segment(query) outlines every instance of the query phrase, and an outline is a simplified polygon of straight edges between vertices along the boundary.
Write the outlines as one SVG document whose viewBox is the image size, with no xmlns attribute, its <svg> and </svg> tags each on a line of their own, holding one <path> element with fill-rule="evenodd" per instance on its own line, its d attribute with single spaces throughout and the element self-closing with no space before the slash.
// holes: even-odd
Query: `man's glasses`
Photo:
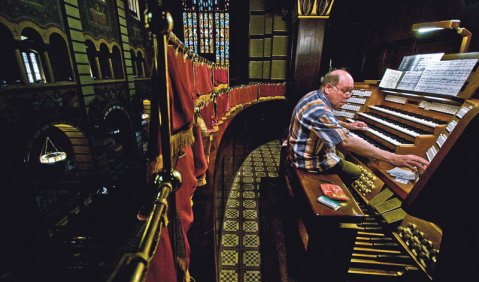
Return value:
<svg viewBox="0 0 479 282">
<path fill-rule="evenodd" d="M 349 98 L 350 96 L 351 98 L 352 94 L 353 89 L 344 90 L 337 87 L 337 85 L 330 84 L 333 86 L 333 87 L 341 91 L 344 96 Z"/>
</svg>

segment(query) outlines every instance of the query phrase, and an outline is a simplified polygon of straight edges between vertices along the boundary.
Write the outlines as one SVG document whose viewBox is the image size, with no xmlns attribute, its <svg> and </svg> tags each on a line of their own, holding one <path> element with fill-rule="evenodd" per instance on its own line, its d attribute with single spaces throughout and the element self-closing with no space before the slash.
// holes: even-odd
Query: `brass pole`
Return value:
<svg viewBox="0 0 479 282">
<path fill-rule="evenodd" d="M 171 15 L 162 9 L 161 1 L 148 0 L 145 14 L 145 27 L 154 34 L 154 64 L 152 78 L 151 113 L 150 118 L 149 158 L 157 159 L 159 155 L 158 148 L 158 134 L 161 139 L 161 154 L 163 158 L 163 172 L 154 175 L 153 183 L 157 191 L 156 197 L 137 251 L 136 253 L 125 255 L 117 268 L 108 281 L 143 281 L 149 264 L 155 253 L 162 229 L 166 224 L 166 216 L 168 208 L 168 196 L 181 186 L 181 174 L 172 168 L 170 109 L 168 74 L 167 53 L 167 35 L 172 31 L 173 23 Z M 173 223 L 176 219 L 174 204 L 175 200 L 173 196 L 172 203 Z"/>
</svg>

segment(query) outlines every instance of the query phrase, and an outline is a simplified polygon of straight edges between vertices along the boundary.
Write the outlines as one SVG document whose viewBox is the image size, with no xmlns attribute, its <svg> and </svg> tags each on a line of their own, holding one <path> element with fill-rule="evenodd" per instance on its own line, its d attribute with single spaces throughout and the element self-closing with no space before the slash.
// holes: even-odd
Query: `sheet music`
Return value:
<svg viewBox="0 0 479 282">
<path fill-rule="evenodd" d="M 395 89 L 403 73 L 402 71 L 395 70 L 387 68 L 383 76 L 379 85 L 379 87 L 386 88 L 388 88 Z"/>
<path fill-rule="evenodd" d="M 436 61 L 440 61 L 444 53 L 434 53 L 432 54 L 422 54 L 407 56 L 404 57 L 398 69 L 398 70 L 403 71 L 423 71 L 426 67 L 429 62 Z"/>
<path fill-rule="evenodd" d="M 462 60 L 453 60 L 434 62 L 430 62 L 424 71 L 414 90 L 421 92 L 433 93 L 454 96 L 458 94 L 478 60 L 476 59 L 466 59 Z"/>
<path fill-rule="evenodd" d="M 405 71 L 403 76 L 400 81 L 397 87 L 397 89 L 406 90 L 414 90 L 423 72 L 421 71 Z"/>
</svg>

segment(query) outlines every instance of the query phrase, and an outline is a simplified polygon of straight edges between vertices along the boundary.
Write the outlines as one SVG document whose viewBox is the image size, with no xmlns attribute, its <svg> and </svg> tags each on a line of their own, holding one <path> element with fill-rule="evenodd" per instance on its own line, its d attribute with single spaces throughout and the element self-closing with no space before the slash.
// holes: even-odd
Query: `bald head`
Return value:
<svg viewBox="0 0 479 282">
<path fill-rule="evenodd" d="M 337 85 L 339 84 L 341 79 L 345 80 L 343 81 L 350 80 L 354 82 L 354 81 L 352 77 L 347 71 L 341 69 L 337 69 L 327 73 L 321 80 L 321 89 L 328 83 L 332 84 L 333 85 Z"/>
<path fill-rule="evenodd" d="M 339 70 L 334 70 L 326 74 L 321 82 L 321 90 L 326 96 L 334 108 L 337 109 L 343 106 L 352 94 L 352 91 L 354 87 L 354 81 L 351 75 L 347 71 L 338 69 Z"/>
</svg>

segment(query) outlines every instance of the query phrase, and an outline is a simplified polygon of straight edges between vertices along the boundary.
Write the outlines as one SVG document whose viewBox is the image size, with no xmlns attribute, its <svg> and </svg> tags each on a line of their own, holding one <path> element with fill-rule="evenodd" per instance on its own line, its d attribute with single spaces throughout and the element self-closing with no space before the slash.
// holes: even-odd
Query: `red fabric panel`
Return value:
<svg viewBox="0 0 479 282">
<path fill-rule="evenodd" d="M 184 65 L 184 67 L 185 77 L 189 77 L 190 78 L 186 80 L 189 81 L 189 82 L 191 90 L 190 94 L 192 98 L 193 101 L 195 101 L 197 97 L 196 92 L 194 86 L 193 66 L 193 64 L 191 60 L 190 59 L 186 59 L 184 60 L 182 59 Z M 182 58 L 179 56 L 178 56 L 178 57 Z"/>
<path fill-rule="evenodd" d="M 175 51 L 172 46 L 168 46 L 167 54 L 168 62 L 168 70 L 171 88 L 170 97 L 171 97 L 172 127 L 172 133 L 174 133 L 189 128 L 193 121 L 194 107 L 194 102 L 192 98 L 193 92 L 191 80 L 191 77 L 187 77 L 188 73 L 186 64 L 182 63 L 182 56 L 178 54 L 178 58 L 175 57 Z"/>
<path fill-rule="evenodd" d="M 207 104 L 200 109 L 200 114 L 203 119 L 205 122 L 206 126 L 211 133 L 212 130 L 214 125 L 216 125 L 215 115 L 214 110 L 214 105 L 212 102 L 208 102 Z"/>
<path fill-rule="evenodd" d="M 199 72 L 200 67 L 199 63 L 193 62 L 193 66 L 194 84 L 194 89 L 196 96 L 201 96 L 203 91 L 202 92 L 203 87 L 201 85 L 201 81 L 200 77 L 201 75 L 200 70 Z"/>
<path fill-rule="evenodd" d="M 206 88 L 206 93 L 203 94 L 206 94 L 212 92 L 213 88 L 212 75 L 212 69 L 208 68 L 208 65 L 204 64 L 203 64 L 201 69 L 202 73 L 202 79 L 204 80 L 204 84 Z"/>
<path fill-rule="evenodd" d="M 240 93 L 237 94 L 237 103 L 241 105 L 242 104 L 246 103 L 249 90 L 249 87 L 242 87 L 244 88 L 240 88 Z"/>
<path fill-rule="evenodd" d="M 223 93 L 216 97 L 216 101 L 217 113 L 216 120 L 219 122 L 224 116 L 229 109 L 230 106 L 228 102 L 228 97 L 227 93 Z"/>
<path fill-rule="evenodd" d="M 221 84 L 226 84 L 228 81 L 228 69 L 226 68 L 221 68 L 220 73 L 220 77 L 219 79 Z"/>
<path fill-rule="evenodd" d="M 195 63 L 194 65 L 195 79 L 195 87 L 196 95 L 199 96 L 206 94 L 211 93 L 213 89 L 212 76 L 211 78 L 212 73 L 210 69 L 209 70 L 206 64 Z"/>
<path fill-rule="evenodd" d="M 265 97 L 269 96 L 270 90 L 270 88 L 268 84 L 262 84 L 261 87 L 261 97 Z"/>
<path fill-rule="evenodd" d="M 239 90 L 238 89 L 240 88 L 234 88 L 228 92 L 228 94 L 230 102 L 230 107 L 235 107 L 237 104 L 237 97 L 236 97 Z"/>
<path fill-rule="evenodd" d="M 257 100 L 259 88 L 259 85 L 254 85 L 250 87 L 250 91 L 248 99 L 248 102 L 253 102 Z"/>
<path fill-rule="evenodd" d="M 215 87 L 218 86 L 218 85 L 223 83 L 222 80 L 222 76 L 223 76 L 222 72 L 222 68 L 216 67 L 214 69 L 214 85 Z"/>
<path fill-rule="evenodd" d="M 168 282 L 177 282 L 176 272 L 175 267 L 171 245 L 169 235 L 168 228 L 163 228 L 160 236 L 160 240 L 157 247 L 156 251 L 152 259 L 146 274 L 146 281 L 153 282 L 161 281 Z"/>
<path fill-rule="evenodd" d="M 194 159 L 194 174 L 197 179 L 201 179 L 204 178 L 208 166 L 203 145 L 203 138 L 201 133 L 201 129 L 199 125 L 194 125 L 193 130 L 195 141 L 192 146 L 192 148 Z"/>
<path fill-rule="evenodd" d="M 185 242 L 186 256 L 186 262 L 189 266 L 190 248 L 186 235 L 193 221 L 193 212 L 190 200 L 197 186 L 197 181 L 194 173 L 194 161 L 191 147 L 185 147 L 183 156 L 179 158 L 176 165 L 176 169 L 182 174 L 182 183 L 179 189 L 175 192 L 176 200 L 176 207 L 181 221 L 183 237 Z M 164 228 L 161 234 L 159 243 L 147 273 L 146 281 L 157 282 L 157 281 L 176 282 L 176 271 L 173 256 L 168 228 Z M 173 218 L 169 218 L 171 222 L 175 220 Z"/>
<path fill-rule="evenodd" d="M 278 90 L 277 91 L 277 96 L 285 96 L 286 86 L 283 84 L 279 85 L 277 87 Z"/>
<path fill-rule="evenodd" d="M 194 159 L 192 150 L 191 146 L 187 146 L 183 150 L 185 154 L 181 157 L 178 160 L 175 168 L 181 173 L 182 177 L 182 184 L 177 192 L 176 190 L 177 208 L 179 213 L 181 217 L 182 226 L 186 233 L 189 229 L 193 220 L 193 212 L 190 199 L 196 189 L 197 185 L 196 178 L 194 174 Z"/>
<path fill-rule="evenodd" d="M 240 97 L 240 103 L 243 104 L 247 103 L 248 101 L 249 95 L 251 88 L 250 86 L 243 88 L 242 95 Z"/>
</svg>

